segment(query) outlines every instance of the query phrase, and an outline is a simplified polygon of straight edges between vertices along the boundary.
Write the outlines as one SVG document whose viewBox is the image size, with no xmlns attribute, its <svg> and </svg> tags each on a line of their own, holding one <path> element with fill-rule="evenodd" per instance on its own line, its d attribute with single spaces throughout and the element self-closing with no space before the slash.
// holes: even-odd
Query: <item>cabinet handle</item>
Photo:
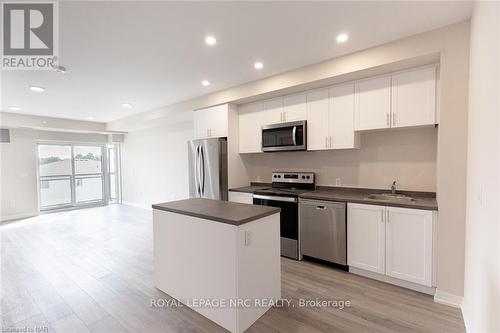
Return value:
<svg viewBox="0 0 500 333">
<path fill-rule="evenodd" d="M 381 212 L 381 221 L 384 222 L 385 220 L 384 216 L 385 210 L 386 209 L 382 209 Z"/>
<path fill-rule="evenodd" d="M 332 148 L 332 138 L 330 135 L 329 140 L 329 147 Z"/>
<path fill-rule="evenodd" d="M 390 126 L 389 113 L 387 113 L 386 116 L 386 125 L 389 126 Z"/>
<path fill-rule="evenodd" d="M 284 111 L 282 113 L 283 118 L 283 122 L 287 121 L 286 120 L 286 115 Z"/>
<path fill-rule="evenodd" d="M 325 148 L 328 148 L 328 138 L 329 137 L 325 136 Z"/>
<path fill-rule="evenodd" d="M 390 215 L 388 210 L 386 210 L 386 222 L 389 223 L 390 221 Z"/>
<path fill-rule="evenodd" d="M 316 206 L 316 209 L 319 210 L 324 210 L 327 208 L 324 206 Z"/>
<path fill-rule="evenodd" d="M 394 127 L 396 124 L 396 113 L 393 113 L 392 116 L 392 120 Z"/>
</svg>

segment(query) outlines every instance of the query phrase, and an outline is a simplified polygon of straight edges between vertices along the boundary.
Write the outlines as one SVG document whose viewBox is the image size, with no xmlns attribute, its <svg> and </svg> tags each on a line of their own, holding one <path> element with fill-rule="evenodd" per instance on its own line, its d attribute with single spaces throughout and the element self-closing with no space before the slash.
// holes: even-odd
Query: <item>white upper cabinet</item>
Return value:
<svg viewBox="0 0 500 333">
<path fill-rule="evenodd" d="M 262 119 L 261 124 L 264 125 L 274 124 L 283 122 L 283 97 L 280 97 L 262 101 L 263 111 L 261 115 Z"/>
<path fill-rule="evenodd" d="M 323 150 L 328 149 L 329 145 L 329 91 L 327 87 L 322 89 L 312 90 L 307 93 L 307 150 Z"/>
<path fill-rule="evenodd" d="M 392 76 L 392 127 L 403 127 L 410 126 L 431 125 L 436 123 L 436 67 L 434 66 L 403 72 Z"/>
<path fill-rule="evenodd" d="M 385 274 L 385 226 L 384 219 L 385 207 L 381 206 L 360 204 L 349 203 L 347 213 L 347 227 L 348 247 L 347 251 L 348 265 L 354 267 L 381 274 Z"/>
<path fill-rule="evenodd" d="M 411 209 L 392 207 L 387 207 L 386 240 L 386 274 L 393 277 L 427 286 L 432 286 L 432 278 L 433 220 L 433 213 L 430 211 Z"/>
<path fill-rule="evenodd" d="M 253 103 L 245 104 L 238 106 L 239 134 L 239 153 L 252 153 L 261 152 L 261 135 L 262 137 L 261 129 L 263 118 L 263 109 L 262 102 L 255 102 Z"/>
<path fill-rule="evenodd" d="M 349 83 L 332 87 L 329 91 L 330 101 L 329 107 L 330 113 L 329 120 L 330 136 L 329 145 L 331 149 L 338 149 L 359 148 L 359 134 L 354 132 L 354 118 L 355 106 L 354 83 Z"/>
<path fill-rule="evenodd" d="M 224 104 L 194 111 L 194 127 L 195 139 L 211 138 L 218 137 L 227 137 L 228 131 L 228 104 Z"/>
<path fill-rule="evenodd" d="M 304 120 L 307 118 L 307 93 L 299 93 L 296 94 L 284 96 L 283 101 L 283 117 L 282 122 L 288 122 Z"/>
<path fill-rule="evenodd" d="M 357 81 L 355 84 L 355 130 L 364 130 L 388 128 L 390 127 L 391 100 L 391 76 L 383 76 Z"/>
</svg>

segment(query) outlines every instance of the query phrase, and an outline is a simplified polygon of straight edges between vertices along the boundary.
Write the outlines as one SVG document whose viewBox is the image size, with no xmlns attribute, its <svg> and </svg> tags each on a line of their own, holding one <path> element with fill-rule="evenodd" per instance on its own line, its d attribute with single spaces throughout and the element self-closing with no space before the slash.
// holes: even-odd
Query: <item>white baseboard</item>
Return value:
<svg viewBox="0 0 500 333">
<path fill-rule="evenodd" d="M 152 210 L 152 207 L 150 206 L 135 203 L 126 201 L 122 201 L 122 204 L 125 205 L 131 206 L 137 208 L 145 209 L 148 210 Z"/>
<path fill-rule="evenodd" d="M 33 213 L 28 213 L 18 214 L 3 216 L 0 217 L 0 222 L 3 222 L 12 220 L 28 218 L 39 215 L 39 213 L 37 212 L 31 212 Z"/>
<path fill-rule="evenodd" d="M 463 301 L 463 297 L 452 294 L 438 290 L 437 289 L 434 296 L 434 300 L 437 304 L 438 303 L 458 308 L 462 308 Z"/>
</svg>

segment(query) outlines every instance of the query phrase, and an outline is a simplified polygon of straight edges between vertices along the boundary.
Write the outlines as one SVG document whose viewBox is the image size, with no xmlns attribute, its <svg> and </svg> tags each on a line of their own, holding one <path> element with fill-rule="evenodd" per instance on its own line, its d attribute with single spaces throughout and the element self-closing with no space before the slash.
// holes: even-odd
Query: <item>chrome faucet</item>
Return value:
<svg viewBox="0 0 500 333">
<path fill-rule="evenodd" d="M 391 186 L 391 191 L 392 195 L 395 195 L 396 193 L 396 180 L 394 180 Z"/>
</svg>

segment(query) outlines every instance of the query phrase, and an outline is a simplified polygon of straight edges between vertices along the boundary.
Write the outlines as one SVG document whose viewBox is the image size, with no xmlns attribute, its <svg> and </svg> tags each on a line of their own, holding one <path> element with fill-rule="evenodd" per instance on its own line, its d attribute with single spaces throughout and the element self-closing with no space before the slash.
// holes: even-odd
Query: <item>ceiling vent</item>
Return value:
<svg viewBox="0 0 500 333">
<path fill-rule="evenodd" d="M 10 133 L 9 129 L 6 129 L 0 128 L 0 143 L 10 143 Z"/>
</svg>

